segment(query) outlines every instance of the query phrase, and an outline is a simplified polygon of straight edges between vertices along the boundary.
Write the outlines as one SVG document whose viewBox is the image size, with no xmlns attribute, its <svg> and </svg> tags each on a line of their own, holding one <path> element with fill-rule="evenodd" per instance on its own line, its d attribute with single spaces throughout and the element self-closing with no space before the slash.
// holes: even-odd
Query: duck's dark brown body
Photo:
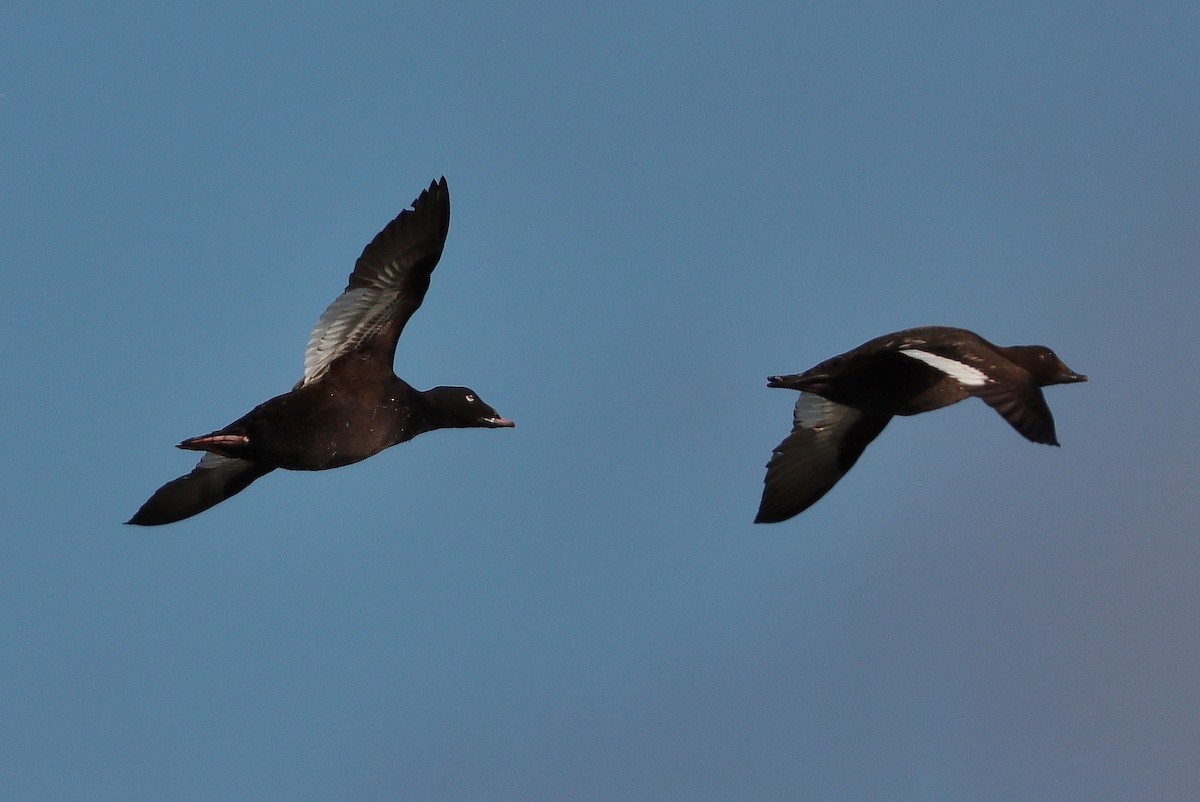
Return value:
<svg viewBox="0 0 1200 802">
<path fill-rule="evenodd" d="M 379 381 L 368 364 L 352 355 L 339 360 L 320 380 L 264 402 L 223 429 L 179 444 L 184 449 L 207 451 L 289 470 L 325 470 L 358 462 L 437 427 L 435 413 L 422 394 L 394 375 Z"/>
<path fill-rule="evenodd" d="M 829 400 L 867 412 L 892 416 L 914 415 L 953 404 L 970 397 L 965 388 L 951 378 L 896 352 L 888 352 L 869 359 L 836 357 L 796 376 L 772 378 L 770 387 L 782 387 L 815 393 Z"/>
</svg>

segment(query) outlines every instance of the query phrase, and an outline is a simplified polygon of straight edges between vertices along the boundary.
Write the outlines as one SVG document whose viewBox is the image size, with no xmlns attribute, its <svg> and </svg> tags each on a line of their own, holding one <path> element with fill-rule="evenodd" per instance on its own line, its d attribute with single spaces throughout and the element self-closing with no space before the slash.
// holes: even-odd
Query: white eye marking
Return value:
<svg viewBox="0 0 1200 802">
<path fill-rule="evenodd" d="M 472 394 L 465 394 L 465 398 L 468 403 L 474 403 L 476 400 L 476 396 Z"/>
<path fill-rule="evenodd" d="M 989 382 L 987 375 L 980 370 L 976 368 L 953 359 L 915 349 L 901 349 L 900 353 L 920 361 L 942 372 L 966 386 L 981 386 Z"/>
</svg>

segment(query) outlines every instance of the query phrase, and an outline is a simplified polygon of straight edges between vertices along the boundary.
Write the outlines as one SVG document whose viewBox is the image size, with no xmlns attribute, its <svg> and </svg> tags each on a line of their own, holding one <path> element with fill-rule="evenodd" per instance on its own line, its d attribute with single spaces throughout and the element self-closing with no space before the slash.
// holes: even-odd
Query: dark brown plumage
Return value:
<svg viewBox="0 0 1200 802">
<path fill-rule="evenodd" d="M 1040 388 L 1048 385 L 1085 381 L 1088 377 L 1072 372 L 1051 350 L 1042 346 L 997 346 L 968 330 L 937 326 L 910 329 L 878 337 L 799 374 L 769 377 L 768 386 L 800 390 L 791 434 L 775 448 L 767 466 L 762 499 L 755 523 L 780 522 L 801 513 L 828 492 L 851 467 L 893 416 L 918 414 L 947 406 L 972 396 L 983 399 L 1029 441 L 1058 446 L 1053 418 Z"/>
<path fill-rule="evenodd" d="M 416 390 L 394 374 L 392 366 L 397 341 L 406 323 L 421 304 L 443 249 L 449 226 L 449 196 L 445 178 L 433 183 L 368 244 L 357 262 L 345 290 L 321 316 L 311 336 L 305 356 L 305 375 L 290 392 L 271 399 L 222 429 L 180 443 L 179 448 L 207 452 L 193 471 L 162 486 L 127 523 L 142 525 L 165 524 L 195 515 L 230 497 L 273 469 L 322 470 L 354 463 L 425 432 L 450 427 L 509 427 L 514 426 L 465 387 L 436 387 L 428 391 Z"/>
</svg>

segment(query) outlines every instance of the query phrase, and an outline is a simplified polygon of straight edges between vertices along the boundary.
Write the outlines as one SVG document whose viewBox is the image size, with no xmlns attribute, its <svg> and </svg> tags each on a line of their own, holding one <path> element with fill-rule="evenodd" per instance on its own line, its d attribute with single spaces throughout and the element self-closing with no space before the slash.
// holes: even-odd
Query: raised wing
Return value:
<svg viewBox="0 0 1200 802">
<path fill-rule="evenodd" d="M 196 515 L 243 490 L 250 484 L 273 469 L 255 462 L 206 453 L 191 472 L 164 485 L 142 506 L 128 523 L 147 526 L 171 523 Z"/>
<path fill-rule="evenodd" d="M 346 289 L 321 315 L 310 337 L 306 351 L 304 376 L 297 388 L 321 377 L 336 359 L 356 349 L 375 348 L 386 353 L 386 364 L 391 365 L 399 336 L 408 320 L 419 307 L 429 286 L 431 274 L 440 259 L 448 231 L 450 210 L 447 184 L 444 177 L 434 182 L 413 202 L 411 210 L 404 210 L 369 243 L 357 261 Z"/>
<path fill-rule="evenodd" d="M 805 392 L 800 395 L 795 407 L 793 431 L 774 450 L 767 467 L 762 498 L 755 523 L 766 523 L 783 521 L 804 511 L 829 491 L 855 463 L 866 447 L 886 426 L 891 417 L 869 414 L 853 408 L 835 403 L 815 394 Z"/>
</svg>

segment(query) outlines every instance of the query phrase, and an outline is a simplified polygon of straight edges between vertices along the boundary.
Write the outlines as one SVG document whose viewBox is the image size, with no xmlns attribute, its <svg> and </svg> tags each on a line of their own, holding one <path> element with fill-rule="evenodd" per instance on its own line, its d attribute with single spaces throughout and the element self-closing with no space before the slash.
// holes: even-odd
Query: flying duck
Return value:
<svg viewBox="0 0 1200 802">
<path fill-rule="evenodd" d="M 933 326 L 909 329 L 877 337 L 852 350 L 829 359 L 800 374 L 769 376 L 768 387 L 799 390 L 801 394 L 795 406 L 792 431 L 774 450 L 767 467 L 756 523 L 780 522 L 801 513 L 822 497 L 848 472 L 865 449 L 895 415 L 913 415 L 945 407 L 972 396 L 983 399 L 1029 441 L 1058 446 L 1052 414 L 1041 390 L 1043 386 L 1087 381 L 1087 377 L 1071 370 L 1050 348 L 1034 345 L 1000 347 L 965 329 Z"/>
<path fill-rule="evenodd" d="M 194 516 L 239 492 L 274 469 L 323 470 L 359 462 L 391 446 L 436 429 L 471 427 L 496 428 L 515 426 L 468 388 L 439 386 L 426 391 L 417 390 L 393 374 L 393 357 L 402 329 L 422 303 L 448 234 L 450 203 L 445 177 L 430 184 L 411 205 L 380 231 L 358 258 L 345 291 L 322 313 L 310 337 L 304 359 L 304 376 L 291 391 L 270 399 L 222 429 L 183 441 L 178 448 L 205 452 L 193 471 L 160 487 L 127 523 L 146 526 L 166 524 Z"/>
</svg>

